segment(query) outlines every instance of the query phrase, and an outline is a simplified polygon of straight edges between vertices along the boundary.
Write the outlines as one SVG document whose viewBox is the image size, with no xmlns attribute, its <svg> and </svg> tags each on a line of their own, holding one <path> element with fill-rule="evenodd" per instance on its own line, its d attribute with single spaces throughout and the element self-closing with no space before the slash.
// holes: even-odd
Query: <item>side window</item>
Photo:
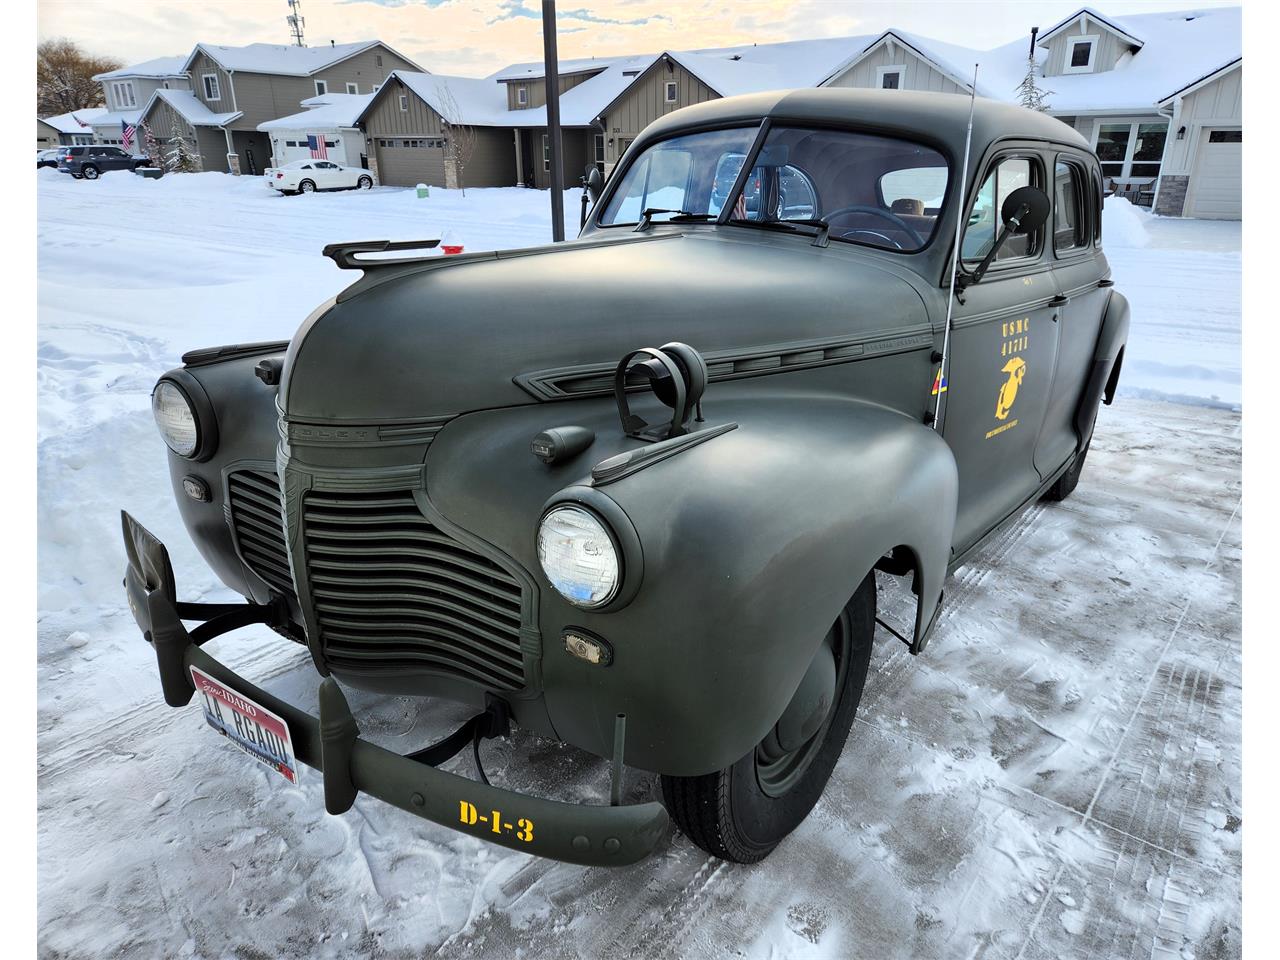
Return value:
<svg viewBox="0 0 1280 960">
<path fill-rule="evenodd" d="M 1000 160 L 988 175 L 981 188 L 969 216 L 962 243 L 962 256 L 967 261 L 976 261 L 984 258 L 995 242 L 1001 230 L 1000 211 L 1004 200 L 1017 188 L 1034 184 L 1038 168 L 1031 159 L 1023 157 L 1008 157 Z M 1002 246 L 994 259 L 999 262 L 1033 256 L 1039 250 L 1038 235 L 1012 235 Z"/>
<path fill-rule="evenodd" d="M 1053 240 L 1055 253 L 1063 254 L 1089 246 L 1088 219 L 1085 202 L 1086 188 L 1082 169 L 1078 164 L 1058 160 L 1055 165 L 1054 210 L 1054 227 Z"/>
</svg>

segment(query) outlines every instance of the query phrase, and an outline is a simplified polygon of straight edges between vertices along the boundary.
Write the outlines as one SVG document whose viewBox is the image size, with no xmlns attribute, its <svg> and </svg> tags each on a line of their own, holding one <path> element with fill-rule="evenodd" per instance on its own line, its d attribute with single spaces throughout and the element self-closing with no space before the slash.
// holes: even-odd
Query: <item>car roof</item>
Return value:
<svg viewBox="0 0 1280 960">
<path fill-rule="evenodd" d="M 808 88 L 790 91 L 775 91 L 724 98 L 698 104 L 660 118 L 648 127 L 641 139 L 647 142 L 686 127 L 770 118 L 776 122 L 785 121 L 850 124 L 900 134 L 925 134 L 950 146 L 958 155 L 963 152 L 972 100 L 967 95 L 909 91 L 836 88 Z M 975 98 L 973 103 L 973 142 L 975 155 L 994 140 L 1006 138 L 1045 140 L 1089 150 L 1088 141 L 1070 126 L 1046 114 L 985 98 Z"/>
</svg>

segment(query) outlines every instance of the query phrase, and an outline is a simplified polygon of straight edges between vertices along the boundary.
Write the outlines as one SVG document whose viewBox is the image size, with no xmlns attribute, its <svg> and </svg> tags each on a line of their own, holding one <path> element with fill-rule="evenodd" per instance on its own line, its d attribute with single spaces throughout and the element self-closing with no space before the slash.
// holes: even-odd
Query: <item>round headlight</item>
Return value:
<svg viewBox="0 0 1280 960">
<path fill-rule="evenodd" d="M 161 380 L 153 391 L 152 402 L 153 414 L 160 432 L 166 443 L 173 452 L 185 458 L 190 458 L 195 454 L 199 445 L 199 432 L 194 412 L 184 392 L 171 381 Z"/>
<path fill-rule="evenodd" d="M 621 566 L 618 551 L 610 532 L 598 517 L 586 509 L 573 505 L 566 504 L 553 507 L 544 516 L 538 530 L 537 551 L 542 570 L 555 589 L 569 602 L 582 608 L 594 608 L 608 603 L 617 594 L 620 583 Z"/>
</svg>

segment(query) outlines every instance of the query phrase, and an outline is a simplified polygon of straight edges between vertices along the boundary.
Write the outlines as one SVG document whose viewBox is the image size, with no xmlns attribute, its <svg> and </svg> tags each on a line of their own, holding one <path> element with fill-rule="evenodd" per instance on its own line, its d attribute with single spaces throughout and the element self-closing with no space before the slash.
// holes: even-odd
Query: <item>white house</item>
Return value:
<svg viewBox="0 0 1280 960">
<path fill-rule="evenodd" d="M 280 166 L 296 160 L 311 159 L 312 153 L 308 137 L 317 137 L 317 142 L 323 140 L 328 159 L 336 163 L 356 167 L 369 167 L 369 154 L 364 133 L 355 123 L 373 96 L 371 92 L 366 94 L 330 93 L 301 100 L 302 112 L 259 123 L 257 129 L 267 134 L 271 143 L 271 166 Z"/>
<path fill-rule="evenodd" d="M 1040 87 L 1047 92 L 1048 111 L 1080 132 L 1096 149 L 1111 188 L 1166 215 L 1237 219 L 1241 216 L 1242 179 L 1240 161 L 1242 133 L 1241 80 L 1241 8 L 1149 13 L 1114 18 L 1086 6 L 1036 36 L 1033 49 L 1029 37 L 986 51 L 972 50 L 897 30 L 888 30 L 833 72 L 823 85 L 969 93 L 975 62 L 978 66 L 977 95 L 1014 102 L 1034 49 Z"/>
</svg>

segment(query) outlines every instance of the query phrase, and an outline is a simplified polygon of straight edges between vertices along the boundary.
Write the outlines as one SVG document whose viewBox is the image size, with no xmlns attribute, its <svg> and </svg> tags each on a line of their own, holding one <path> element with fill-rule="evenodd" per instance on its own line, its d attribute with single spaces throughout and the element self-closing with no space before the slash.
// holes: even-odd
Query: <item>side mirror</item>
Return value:
<svg viewBox="0 0 1280 960">
<path fill-rule="evenodd" d="M 1024 186 L 1012 191 L 1001 206 L 1001 221 L 1010 233 L 1023 235 L 1035 232 L 1047 221 L 1051 208 L 1049 197 L 1044 191 L 1032 186 Z"/>
<path fill-rule="evenodd" d="M 589 164 L 586 173 L 586 184 L 587 190 L 591 197 L 593 203 L 598 200 L 601 194 L 603 185 L 603 177 L 598 167 L 593 164 Z"/>
<path fill-rule="evenodd" d="M 1046 192 L 1032 186 L 1025 186 L 1012 191 L 1001 206 L 1001 217 L 1003 228 L 983 260 L 965 282 L 966 286 L 980 282 L 1001 248 L 1010 235 L 1026 235 L 1039 230 L 1047 220 L 1051 210 L 1051 204 Z"/>
</svg>

